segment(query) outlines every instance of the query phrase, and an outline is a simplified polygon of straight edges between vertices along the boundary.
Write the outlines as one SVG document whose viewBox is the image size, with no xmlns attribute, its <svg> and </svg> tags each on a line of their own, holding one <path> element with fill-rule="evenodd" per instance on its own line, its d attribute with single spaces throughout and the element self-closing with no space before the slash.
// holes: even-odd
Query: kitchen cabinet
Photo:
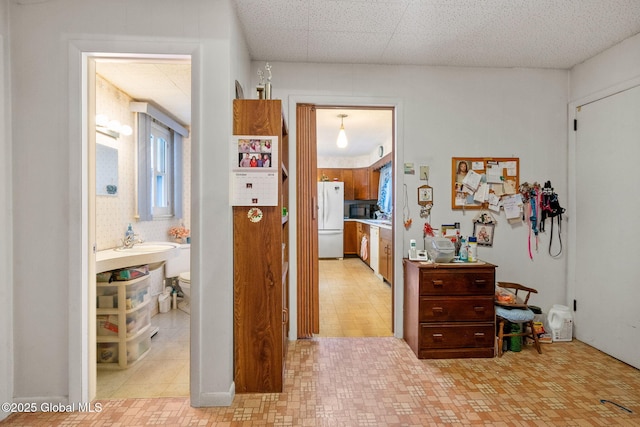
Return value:
<svg viewBox="0 0 640 427">
<path fill-rule="evenodd" d="M 372 168 L 368 168 L 368 190 L 367 188 L 368 194 L 368 198 L 371 200 L 378 200 L 378 196 L 380 175 L 380 171 Z"/>
<path fill-rule="evenodd" d="M 359 251 L 357 233 L 357 222 L 351 221 L 345 221 L 344 224 L 344 236 L 343 234 L 344 241 L 343 245 L 344 249 L 344 253 L 345 257 L 348 255 L 358 255 Z"/>
<path fill-rule="evenodd" d="M 378 200 L 378 194 L 380 171 L 370 167 L 367 168 L 357 168 L 352 170 L 353 176 L 354 196 L 354 200 Z"/>
<path fill-rule="evenodd" d="M 318 168 L 317 173 L 318 171 L 318 181 L 322 181 L 324 179 L 330 181 L 338 181 L 343 182 L 343 169 L 339 168 Z"/>
<path fill-rule="evenodd" d="M 150 310 L 149 277 L 147 268 L 146 274 L 129 280 L 103 281 L 97 281 L 96 286 L 97 303 L 96 318 L 97 364 L 98 368 L 111 368 L 124 369 L 130 367 L 147 355 L 151 347 Z M 110 273 L 100 273 L 98 280 L 102 277 Z"/>
<path fill-rule="evenodd" d="M 353 169 L 342 169 L 342 176 L 344 184 L 344 200 L 355 200 L 354 188 L 353 175 Z"/>
<path fill-rule="evenodd" d="M 495 266 L 484 262 L 464 263 L 429 264 L 404 259 L 404 339 L 419 359 L 462 358 L 488 358 L 495 356 L 495 314 L 494 310 Z"/>
<path fill-rule="evenodd" d="M 352 171 L 353 176 L 354 196 L 354 200 L 369 200 L 369 177 L 368 168 L 357 168 Z"/>
<path fill-rule="evenodd" d="M 278 161 L 277 170 L 279 178 L 277 185 L 278 201 L 277 206 L 233 206 L 234 261 L 234 380 L 236 392 L 278 393 L 283 391 L 285 364 L 289 327 L 289 258 L 289 217 L 282 211 L 289 205 L 288 150 L 288 135 L 283 116 L 281 100 L 233 100 L 233 135 L 278 136 Z M 261 212 L 251 214 L 249 210 L 256 208 Z"/>
<path fill-rule="evenodd" d="M 358 256 L 368 265 L 370 265 L 370 246 L 369 225 L 361 222 L 357 222 L 357 233 Z M 362 245 L 362 241 L 364 236 L 366 236 L 366 246 L 365 250 L 367 255 L 365 260 L 362 258 L 363 252 Z"/>
<path fill-rule="evenodd" d="M 393 283 L 393 253 L 392 230 L 380 226 L 379 260 L 379 272 L 386 281 L 391 284 Z"/>
<path fill-rule="evenodd" d="M 317 173 L 318 181 L 322 181 L 323 177 L 330 181 L 336 181 L 344 182 L 344 200 L 354 200 L 354 194 L 353 173 L 352 169 L 344 168 L 318 168 Z"/>
</svg>

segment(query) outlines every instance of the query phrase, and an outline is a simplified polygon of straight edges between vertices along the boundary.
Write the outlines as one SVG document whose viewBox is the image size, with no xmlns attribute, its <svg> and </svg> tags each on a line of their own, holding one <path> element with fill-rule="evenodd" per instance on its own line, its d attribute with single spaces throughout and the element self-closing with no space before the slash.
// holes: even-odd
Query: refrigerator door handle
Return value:
<svg viewBox="0 0 640 427">
<path fill-rule="evenodd" d="M 329 198 L 327 194 L 328 192 L 325 185 L 323 190 L 324 208 L 324 217 L 323 219 L 326 224 L 328 220 L 328 218 L 329 212 L 331 208 L 329 204 Z"/>
</svg>

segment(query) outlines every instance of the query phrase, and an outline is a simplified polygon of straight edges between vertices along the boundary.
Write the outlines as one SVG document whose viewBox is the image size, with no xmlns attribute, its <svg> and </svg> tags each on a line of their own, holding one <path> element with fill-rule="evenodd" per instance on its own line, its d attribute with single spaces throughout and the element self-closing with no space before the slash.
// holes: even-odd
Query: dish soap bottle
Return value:
<svg viewBox="0 0 640 427">
<path fill-rule="evenodd" d="M 468 261 L 471 262 L 476 262 L 477 260 L 477 238 L 475 237 L 471 237 L 471 235 L 468 239 Z"/>
<path fill-rule="evenodd" d="M 464 237 L 462 237 L 460 241 L 461 245 L 460 249 L 459 256 L 460 261 L 465 262 L 469 261 L 468 260 L 468 249 L 466 241 Z"/>
<path fill-rule="evenodd" d="M 128 227 L 125 233 L 125 239 L 129 238 L 129 237 L 133 238 L 134 236 L 134 231 L 133 231 L 131 223 L 130 224 L 129 222 Z"/>
</svg>

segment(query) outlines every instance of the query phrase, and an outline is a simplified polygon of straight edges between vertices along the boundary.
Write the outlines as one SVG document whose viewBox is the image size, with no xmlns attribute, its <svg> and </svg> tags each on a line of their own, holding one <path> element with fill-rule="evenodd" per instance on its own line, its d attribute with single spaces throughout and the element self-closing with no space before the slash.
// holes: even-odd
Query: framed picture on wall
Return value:
<svg viewBox="0 0 640 427">
<path fill-rule="evenodd" d="M 493 246 L 494 230 L 495 224 L 485 224 L 477 221 L 474 225 L 473 235 L 477 240 L 477 244 L 480 246 Z"/>
</svg>

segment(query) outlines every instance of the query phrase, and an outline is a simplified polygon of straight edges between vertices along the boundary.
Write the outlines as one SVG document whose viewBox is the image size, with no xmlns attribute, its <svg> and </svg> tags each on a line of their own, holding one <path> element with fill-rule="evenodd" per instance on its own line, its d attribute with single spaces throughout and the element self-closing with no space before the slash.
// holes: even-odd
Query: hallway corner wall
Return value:
<svg viewBox="0 0 640 427">
<path fill-rule="evenodd" d="M 0 169 L 2 174 L 0 178 L 0 232 L 3 237 L 0 241 L 0 270 L 2 274 L 2 280 L 0 280 L 0 301 L 4 303 L 5 309 L 0 310 L 0 402 L 11 402 L 13 397 L 13 309 L 12 305 L 13 295 L 12 250 L 11 181 L 12 169 L 11 165 L 10 124 L 10 84 L 8 38 L 8 22 L 6 10 L 6 2 L 2 1 L 0 6 L 0 57 Z M 0 411 L 0 420 L 6 418 L 11 412 Z"/>
</svg>

